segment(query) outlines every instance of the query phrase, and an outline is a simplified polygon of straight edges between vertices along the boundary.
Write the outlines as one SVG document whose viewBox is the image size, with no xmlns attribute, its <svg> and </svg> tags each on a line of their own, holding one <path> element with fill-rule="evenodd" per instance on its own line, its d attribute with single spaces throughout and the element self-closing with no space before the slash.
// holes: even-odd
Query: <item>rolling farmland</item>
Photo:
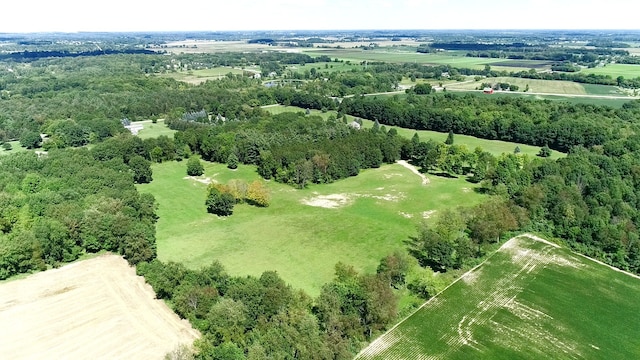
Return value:
<svg viewBox="0 0 640 360">
<path fill-rule="evenodd" d="M 640 305 L 636 300 L 640 295 L 640 278 L 618 271 L 547 242 L 522 236 L 510 240 L 485 262 L 466 274 L 444 291 L 429 301 L 420 309 L 374 342 L 359 354 L 358 359 L 464 359 L 475 358 L 498 359 L 567 359 L 584 358 L 627 359 L 640 358 L 640 324 L 637 320 Z M 610 331 L 614 327 L 623 331 Z"/>
</svg>

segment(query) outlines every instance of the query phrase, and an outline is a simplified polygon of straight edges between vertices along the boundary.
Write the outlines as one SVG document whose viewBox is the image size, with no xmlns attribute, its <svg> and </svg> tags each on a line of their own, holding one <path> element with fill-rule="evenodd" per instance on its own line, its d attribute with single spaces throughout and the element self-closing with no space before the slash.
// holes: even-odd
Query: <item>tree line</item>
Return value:
<svg viewBox="0 0 640 360">
<path fill-rule="evenodd" d="M 155 258 L 155 201 L 152 195 L 138 193 L 134 186 L 134 168 L 137 158 L 132 156 L 127 163 L 122 158 L 98 159 L 95 152 L 85 149 L 51 150 L 48 155 L 38 157 L 34 152 L 26 152 L 3 156 L 0 160 L 0 279 L 32 270 L 41 270 L 77 259 L 80 255 L 104 250 L 122 254 L 131 264 Z"/>
<path fill-rule="evenodd" d="M 394 98 L 358 97 L 344 99 L 340 106 L 339 111 L 355 116 L 377 121 L 381 124 L 398 126 L 406 128 L 463 134 L 482 138 L 517 142 L 538 146 L 548 146 L 553 149 L 565 152 L 578 144 L 587 147 L 598 145 L 620 137 L 622 132 L 633 127 L 634 120 L 638 115 L 638 108 L 632 103 L 618 110 L 606 107 L 505 97 L 495 98 L 480 97 L 472 94 L 449 94 L 444 95 L 420 96 L 410 95 L 405 98 Z"/>
<path fill-rule="evenodd" d="M 144 276 L 147 282 L 151 284 L 158 297 L 167 301 L 180 316 L 190 321 L 203 335 L 194 345 L 197 359 L 351 359 L 360 348 L 387 327 L 396 318 L 397 300 L 389 283 L 392 269 L 398 269 L 384 261 L 378 274 L 360 274 L 350 266 L 340 263 L 335 266 L 335 278 L 323 286 L 319 296 L 314 299 L 285 283 L 276 272 L 266 271 L 258 277 L 231 277 L 218 262 L 197 270 L 189 270 L 181 264 L 154 260 L 137 264 L 137 273 Z"/>
</svg>

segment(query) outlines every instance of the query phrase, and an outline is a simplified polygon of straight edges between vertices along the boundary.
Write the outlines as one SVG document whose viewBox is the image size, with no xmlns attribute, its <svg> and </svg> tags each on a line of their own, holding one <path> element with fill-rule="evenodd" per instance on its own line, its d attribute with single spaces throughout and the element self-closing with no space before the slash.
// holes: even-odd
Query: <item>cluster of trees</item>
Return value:
<svg viewBox="0 0 640 360">
<path fill-rule="evenodd" d="M 3 156 L 0 160 L 0 280 L 16 274 L 41 269 L 77 259 L 83 253 L 105 250 L 123 254 L 131 264 L 155 258 L 155 201 L 152 195 L 138 193 L 134 186 L 134 157 L 127 165 L 121 157 L 102 161 L 96 158 L 97 154 L 86 149 L 71 150 L 51 150 L 47 156 L 39 157 L 31 151 Z"/>
<path fill-rule="evenodd" d="M 619 138 L 623 130 L 631 127 L 630 121 L 638 117 L 640 109 L 632 103 L 620 109 L 586 105 L 505 97 L 497 98 L 478 97 L 472 94 L 459 95 L 448 93 L 444 95 L 420 97 L 411 95 L 406 98 L 394 98 L 359 97 L 343 99 L 339 111 L 355 116 L 375 120 L 381 124 L 401 126 L 406 128 L 430 130 L 470 135 L 482 138 L 511 141 L 538 146 L 548 145 L 552 150 L 567 151 L 573 146 L 582 145 L 587 147 L 604 144 L 608 140 Z"/>
<path fill-rule="evenodd" d="M 195 342 L 196 357 L 200 359 L 350 359 L 368 341 L 385 329 L 396 317 L 397 300 L 389 284 L 391 270 L 399 267 L 383 265 L 379 274 L 367 275 L 358 274 L 352 267 L 337 263 L 335 279 L 323 287 L 320 295 L 314 300 L 301 291 L 294 290 L 281 279 L 276 272 L 268 271 L 257 277 L 230 277 L 217 261 L 199 270 L 189 270 L 183 265 L 155 260 L 138 264 L 137 270 L 155 290 L 158 298 L 165 299 L 180 316 L 189 320 L 204 336 Z"/>
<path fill-rule="evenodd" d="M 405 160 L 409 160 L 416 166 L 420 167 L 421 171 L 451 176 L 472 174 L 470 180 L 474 182 L 479 182 L 485 179 L 485 177 L 489 170 L 494 168 L 498 162 L 498 158 L 490 153 L 483 150 L 479 147 L 471 151 L 464 145 L 459 145 L 453 144 L 453 133 L 450 133 L 445 143 L 437 142 L 433 140 L 429 140 L 425 142 L 421 141 L 416 133 L 410 142 L 403 142 L 401 149 L 401 158 Z"/>
<path fill-rule="evenodd" d="M 326 121 L 318 116 L 309 116 L 302 113 L 285 113 L 273 116 L 264 113 L 248 120 L 215 125 L 206 125 L 174 121 L 172 126 L 185 129 L 175 135 L 176 149 L 182 148 L 186 145 L 195 153 L 200 154 L 203 159 L 222 163 L 229 162 L 230 157 L 237 158 L 240 163 L 257 165 L 259 174 L 265 178 L 291 184 L 303 188 L 308 182 L 325 183 L 351 176 L 357 175 L 360 169 L 378 167 L 385 162 L 394 162 L 399 159 L 403 139 L 393 130 L 388 132 L 382 128 L 355 130 L 343 121 L 333 117 Z"/>
<path fill-rule="evenodd" d="M 476 89 L 481 90 L 485 88 L 491 88 L 495 90 L 510 91 L 518 91 L 520 87 L 516 85 L 503 82 L 499 82 L 494 84 L 484 82 Z"/>
<path fill-rule="evenodd" d="M 221 216 L 228 216 L 232 214 L 235 204 L 244 203 L 260 207 L 269 207 L 271 198 L 268 188 L 261 181 L 255 180 L 249 184 L 242 180 L 233 179 L 226 184 L 212 183 L 208 186 L 207 197 L 205 203 L 208 212 Z"/>
<path fill-rule="evenodd" d="M 525 209 L 511 202 L 496 198 L 472 208 L 447 209 L 438 214 L 437 220 L 430 224 L 424 223 L 419 226 L 418 235 L 410 239 L 409 245 L 410 253 L 419 261 L 422 266 L 427 266 L 436 271 L 443 272 L 470 266 L 476 263 L 480 258 L 486 254 L 486 248 L 500 241 L 500 236 L 508 232 L 526 227 L 529 223 L 529 219 Z"/>
<path fill-rule="evenodd" d="M 640 274 L 640 211 L 640 171 L 640 137 L 634 135 L 608 142 L 601 146 L 594 146 L 589 149 L 580 147 L 574 148 L 568 156 L 554 161 L 529 160 L 513 155 L 504 156 L 494 169 L 488 173 L 482 186 L 487 192 L 500 195 L 511 200 L 514 204 L 525 209 L 530 219 L 529 225 L 522 229 L 541 232 L 560 239 L 576 251 L 603 261 L 611 265 Z"/>
</svg>

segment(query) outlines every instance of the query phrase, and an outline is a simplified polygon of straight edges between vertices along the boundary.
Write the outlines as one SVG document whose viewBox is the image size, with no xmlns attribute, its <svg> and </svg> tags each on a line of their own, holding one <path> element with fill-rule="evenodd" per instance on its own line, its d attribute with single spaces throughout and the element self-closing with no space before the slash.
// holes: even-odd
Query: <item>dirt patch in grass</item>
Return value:
<svg viewBox="0 0 640 360">
<path fill-rule="evenodd" d="M 199 335 L 186 320 L 181 320 L 164 302 L 155 299 L 155 294 L 151 288 L 121 256 L 106 255 L 33 275 L 23 279 L 0 284 L 0 353 L 3 359 L 160 359 L 180 344 L 191 344 Z"/>
<path fill-rule="evenodd" d="M 399 160 L 397 163 L 402 166 L 408 169 L 415 174 L 419 176 L 422 180 L 422 185 L 426 185 L 430 183 L 430 180 L 423 174 L 414 166 L 403 160 Z"/>
<path fill-rule="evenodd" d="M 422 216 L 424 219 L 428 219 L 432 217 L 436 212 L 436 210 L 428 210 L 430 211 L 426 211 L 422 212 Z"/>
<path fill-rule="evenodd" d="M 302 203 L 309 206 L 320 207 L 329 209 L 333 209 L 342 207 L 348 205 L 351 201 L 349 196 L 345 194 L 332 194 L 328 195 L 321 195 L 310 198 L 302 199 Z"/>
<path fill-rule="evenodd" d="M 202 178 L 204 177 L 187 176 L 183 178 L 186 179 L 188 179 L 202 183 L 206 185 L 208 185 L 212 183 L 217 183 L 217 181 L 210 178 L 211 177 Z"/>
</svg>

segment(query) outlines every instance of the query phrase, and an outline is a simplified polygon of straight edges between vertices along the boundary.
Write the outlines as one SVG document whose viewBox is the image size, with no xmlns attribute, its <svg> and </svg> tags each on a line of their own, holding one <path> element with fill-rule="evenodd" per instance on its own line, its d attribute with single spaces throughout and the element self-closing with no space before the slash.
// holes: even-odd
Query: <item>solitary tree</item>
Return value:
<svg viewBox="0 0 640 360">
<path fill-rule="evenodd" d="M 203 174 L 204 174 L 204 170 L 203 166 L 198 158 L 194 156 L 191 156 L 187 162 L 187 174 L 190 176 L 199 176 Z"/>
<path fill-rule="evenodd" d="M 445 142 L 445 144 L 449 145 L 453 145 L 454 141 L 454 134 L 452 130 L 450 130 L 447 138 Z"/>
<path fill-rule="evenodd" d="M 232 153 L 228 156 L 227 161 L 227 167 L 230 169 L 237 169 L 239 160 L 236 154 L 234 153 Z"/>
<path fill-rule="evenodd" d="M 552 152 L 550 148 L 546 145 L 542 148 L 541 148 L 538 154 L 538 156 L 543 157 L 548 157 L 550 156 Z"/>
<path fill-rule="evenodd" d="M 208 191 L 208 195 L 205 203 L 208 212 L 221 216 L 230 216 L 233 212 L 233 208 L 235 204 L 235 199 L 232 194 L 224 192 L 224 193 L 219 190 L 214 186 L 209 186 Z"/>
</svg>

